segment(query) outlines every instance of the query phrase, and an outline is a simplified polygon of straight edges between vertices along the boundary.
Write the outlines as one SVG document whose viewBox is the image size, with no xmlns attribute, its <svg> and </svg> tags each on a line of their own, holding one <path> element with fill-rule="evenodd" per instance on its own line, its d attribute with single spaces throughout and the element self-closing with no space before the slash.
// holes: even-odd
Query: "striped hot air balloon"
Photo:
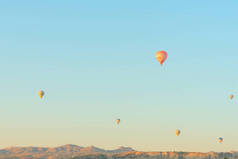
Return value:
<svg viewBox="0 0 238 159">
<path fill-rule="evenodd" d="M 156 55 L 155 56 L 157 60 L 158 60 L 161 65 L 164 63 L 167 58 L 168 55 L 166 51 L 160 51 L 156 52 Z"/>
</svg>

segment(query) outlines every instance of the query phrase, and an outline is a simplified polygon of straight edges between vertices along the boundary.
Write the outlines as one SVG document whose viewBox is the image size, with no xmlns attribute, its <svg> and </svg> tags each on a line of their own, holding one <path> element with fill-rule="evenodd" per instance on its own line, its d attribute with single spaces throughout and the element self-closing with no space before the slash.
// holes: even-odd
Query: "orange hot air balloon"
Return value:
<svg viewBox="0 0 238 159">
<path fill-rule="evenodd" d="M 160 63 L 162 65 L 167 58 L 168 55 L 166 51 L 158 51 L 155 56 L 156 58 Z"/>
<path fill-rule="evenodd" d="M 218 138 L 218 143 L 222 143 L 223 142 L 223 138 L 221 137 Z"/>
<path fill-rule="evenodd" d="M 38 96 L 42 99 L 44 95 L 45 94 L 43 90 L 41 90 L 38 92 Z"/>
<path fill-rule="evenodd" d="M 121 120 L 120 119 L 116 119 L 116 123 L 119 124 Z"/>
<path fill-rule="evenodd" d="M 231 94 L 230 93 L 229 97 L 232 101 L 233 98 L 233 95 Z"/>
<path fill-rule="evenodd" d="M 176 137 L 177 136 L 179 136 L 181 132 L 178 128 L 177 130 L 175 130 Z"/>
</svg>

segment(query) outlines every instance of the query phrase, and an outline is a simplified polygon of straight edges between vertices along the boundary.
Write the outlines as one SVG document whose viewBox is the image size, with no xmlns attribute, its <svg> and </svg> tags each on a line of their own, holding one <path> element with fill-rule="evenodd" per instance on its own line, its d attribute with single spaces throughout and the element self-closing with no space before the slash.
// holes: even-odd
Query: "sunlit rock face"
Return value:
<svg viewBox="0 0 238 159">
<path fill-rule="evenodd" d="M 83 147 L 75 145 L 63 145 L 65 146 L 54 147 L 56 148 L 38 147 L 12 147 L 0 150 L 0 159 L 226 159 L 238 159 L 238 152 L 233 151 L 224 153 L 208 152 L 209 153 L 189 152 L 140 152 L 136 151 L 129 147 L 120 147 L 114 150 L 106 150 L 92 146 L 88 147 Z"/>
</svg>

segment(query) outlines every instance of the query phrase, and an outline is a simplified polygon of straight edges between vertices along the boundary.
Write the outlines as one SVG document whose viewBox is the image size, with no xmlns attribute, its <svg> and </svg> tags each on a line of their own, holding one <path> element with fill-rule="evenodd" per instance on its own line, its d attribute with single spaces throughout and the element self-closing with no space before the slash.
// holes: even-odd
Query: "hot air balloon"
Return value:
<svg viewBox="0 0 238 159">
<path fill-rule="evenodd" d="M 120 119 L 116 119 L 116 123 L 119 124 L 120 123 Z"/>
<path fill-rule="evenodd" d="M 175 132 L 176 136 L 179 136 L 181 132 L 178 128 Z"/>
<path fill-rule="evenodd" d="M 222 143 L 223 142 L 223 138 L 221 137 L 218 138 L 218 143 Z"/>
<path fill-rule="evenodd" d="M 42 99 L 44 95 L 45 94 L 43 90 L 41 90 L 38 92 L 38 96 Z"/>
<path fill-rule="evenodd" d="M 162 65 L 167 58 L 168 55 L 166 51 L 160 51 L 156 52 L 156 55 L 155 56 L 157 60 L 158 60 L 161 65 Z"/>
<path fill-rule="evenodd" d="M 234 96 L 232 95 L 234 94 L 230 94 L 229 97 L 231 100 L 232 100 Z"/>
</svg>

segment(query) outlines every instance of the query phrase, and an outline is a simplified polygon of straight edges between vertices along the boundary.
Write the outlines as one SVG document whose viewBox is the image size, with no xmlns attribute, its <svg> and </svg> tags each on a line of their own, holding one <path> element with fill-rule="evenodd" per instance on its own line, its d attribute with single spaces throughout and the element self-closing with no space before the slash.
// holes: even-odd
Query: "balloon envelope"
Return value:
<svg viewBox="0 0 238 159">
<path fill-rule="evenodd" d="M 158 60 L 161 65 L 162 65 L 167 58 L 168 55 L 166 51 L 160 51 L 156 52 L 156 55 L 155 56 L 157 60 Z"/>
<path fill-rule="evenodd" d="M 178 128 L 175 132 L 176 136 L 179 136 L 181 132 Z"/>
<path fill-rule="evenodd" d="M 222 143 L 223 142 L 223 138 L 221 137 L 218 138 L 218 143 Z"/>
<path fill-rule="evenodd" d="M 116 123 L 119 124 L 120 123 L 120 119 L 116 119 Z"/>
<path fill-rule="evenodd" d="M 42 99 L 44 95 L 45 94 L 43 90 L 41 90 L 38 92 L 38 96 Z"/>
</svg>

